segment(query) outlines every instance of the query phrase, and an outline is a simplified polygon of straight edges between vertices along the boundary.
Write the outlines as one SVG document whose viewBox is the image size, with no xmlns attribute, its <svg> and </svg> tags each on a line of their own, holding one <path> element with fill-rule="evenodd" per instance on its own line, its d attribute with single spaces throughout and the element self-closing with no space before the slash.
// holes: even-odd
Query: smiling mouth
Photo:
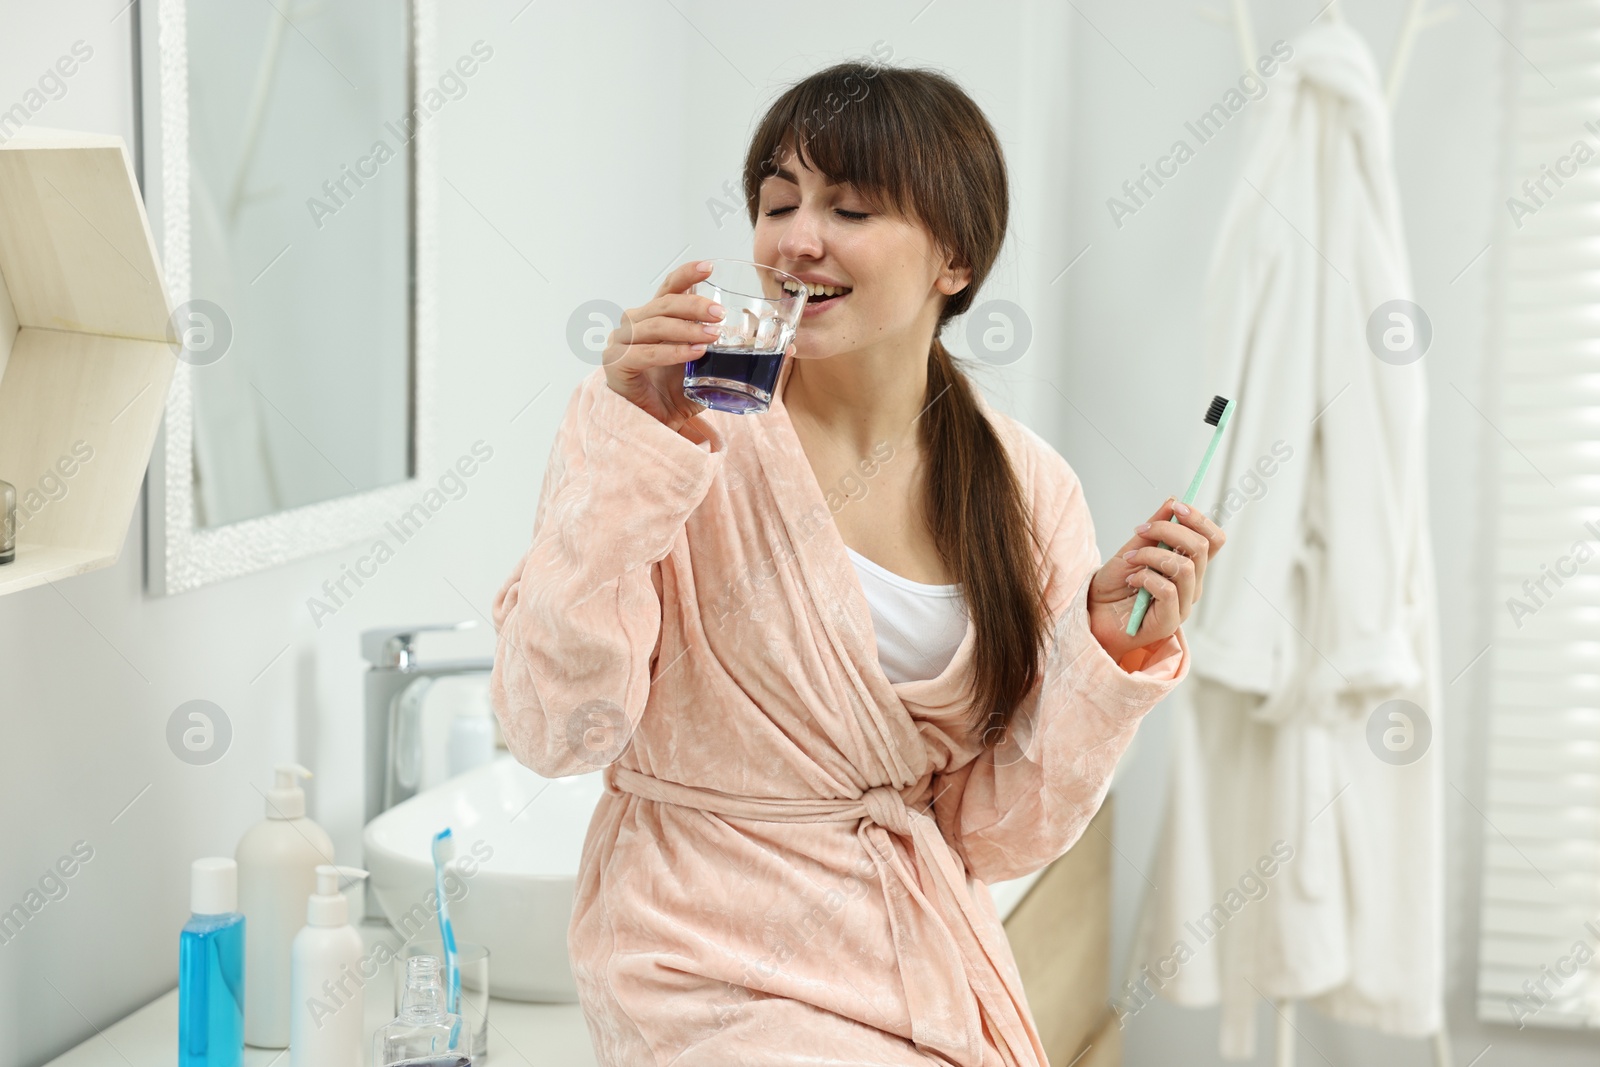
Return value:
<svg viewBox="0 0 1600 1067">
<path fill-rule="evenodd" d="M 819 304 L 847 295 L 853 290 L 849 287 L 829 286 L 806 283 L 805 288 L 808 294 L 807 299 L 807 305 Z M 784 282 L 784 290 L 791 292 L 796 292 L 800 289 L 794 283 Z"/>
</svg>

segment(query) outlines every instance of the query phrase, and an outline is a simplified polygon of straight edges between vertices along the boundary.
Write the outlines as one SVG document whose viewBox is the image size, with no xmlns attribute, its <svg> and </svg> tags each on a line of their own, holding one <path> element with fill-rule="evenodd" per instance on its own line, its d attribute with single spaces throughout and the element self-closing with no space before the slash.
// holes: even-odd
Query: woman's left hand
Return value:
<svg viewBox="0 0 1600 1067">
<path fill-rule="evenodd" d="M 1175 633 L 1200 597 L 1206 565 L 1225 544 L 1226 534 L 1198 509 L 1169 498 L 1094 576 L 1087 595 L 1091 630 L 1112 658 L 1122 663 L 1126 654 L 1158 643 Z M 1131 637 L 1125 632 L 1140 588 L 1148 588 L 1153 598 L 1137 633 Z M 1157 547 L 1163 541 L 1172 548 Z"/>
</svg>

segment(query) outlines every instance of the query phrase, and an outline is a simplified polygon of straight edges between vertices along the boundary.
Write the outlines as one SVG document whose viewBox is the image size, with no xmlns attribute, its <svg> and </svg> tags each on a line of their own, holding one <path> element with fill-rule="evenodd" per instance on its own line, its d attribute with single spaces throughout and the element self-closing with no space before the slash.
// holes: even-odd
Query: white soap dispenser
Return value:
<svg viewBox="0 0 1600 1067">
<path fill-rule="evenodd" d="M 451 721 L 448 745 L 448 775 L 453 777 L 493 761 L 495 752 L 493 711 L 486 694 L 481 698 L 465 702 L 456 709 Z"/>
<path fill-rule="evenodd" d="M 339 887 L 339 877 L 366 878 L 368 871 L 347 867 L 322 864 L 316 868 L 317 890 L 307 899 L 306 924 L 294 938 L 291 955 L 291 978 L 290 1067 L 350 1067 L 363 1064 L 366 1052 L 362 963 L 364 944 L 359 932 L 348 922 L 349 906 Z"/>
<path fill-rule="evenodd" d="M 236 847 L 239 910 L 246 918 L 244 1041 L 251 1046 L 281 1049 L 290 1045 L 290 948 L 306 917 L 307 902 L 316 887 L 316 867 L 334 862 L 335 854 L 330 836 L 305 815 L 306 797 L 298 782 L 312 774 L 299 764 L 287 763 L 275 766 L 275 786 L 266 793 L 266 818 L 247 831 Z"/>
</svg>

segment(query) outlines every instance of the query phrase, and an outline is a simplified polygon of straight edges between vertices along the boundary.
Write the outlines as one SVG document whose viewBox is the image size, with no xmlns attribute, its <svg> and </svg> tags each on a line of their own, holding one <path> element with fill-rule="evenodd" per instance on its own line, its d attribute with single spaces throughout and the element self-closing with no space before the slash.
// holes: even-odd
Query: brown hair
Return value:
<svg viewBox="0 0 1600 1067">
<path fill-rule="evenodd" d="M 922 502 L 938 552 L 961 584 L 975 632 L 972 728 L 986 746 L 999 743 L 1018 705 L 1039 679 L 1047 618 L 1041 579 L 1029 544 L 1037 539 L 1025 497 L 995 429 L 979 409 L 972 384 L 938 337 L 949 320 L 967 311 L 1003 245 L 1008 215 L 1007 171 L 998 139 L 979 107 L 952 79 L 937 71 L 847 61 L 820 71 L 791 86 L 767 111 L 749 145 L 743 176 L 749 218 L 756 223 L 761 182 L 774 171 L 786 149 L 795 149 L 808 166 L 835 181 L 848 182 L 871 203 L 922 223 L 938 248 L 972 270 L 971 282 L 944 303 L 929 352 L 926 403 L 918 435 L 927 464 Z"/>
</svg>

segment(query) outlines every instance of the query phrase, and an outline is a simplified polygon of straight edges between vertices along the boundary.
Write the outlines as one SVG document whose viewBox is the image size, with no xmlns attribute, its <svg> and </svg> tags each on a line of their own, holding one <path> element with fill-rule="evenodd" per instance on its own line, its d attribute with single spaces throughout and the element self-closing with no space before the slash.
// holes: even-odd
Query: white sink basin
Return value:
<svg viewBox="0 0 1600 1067">
<path fill-rule="evenodd" d="M 456 844 L 454 867 L 474 857 L 480 861 L 470 877 L 458 868 L 445 889 L 456 938 L 488 946 L 491 995 L 522 1001 L 574 1004 L 578 999 L 568 960 L 567 943 L 577 869 L 588 824 L 604 788 L 600 772 L 545 780 L 507 755 L 394 806 L 367 825 L 362 838 L 369 886 L 396 930 L 423 939 L 438 938 L 437 914 L 427 905 L 435 884 L 431 851 L 433 836 L 448 825 Z"/>
</svg>

